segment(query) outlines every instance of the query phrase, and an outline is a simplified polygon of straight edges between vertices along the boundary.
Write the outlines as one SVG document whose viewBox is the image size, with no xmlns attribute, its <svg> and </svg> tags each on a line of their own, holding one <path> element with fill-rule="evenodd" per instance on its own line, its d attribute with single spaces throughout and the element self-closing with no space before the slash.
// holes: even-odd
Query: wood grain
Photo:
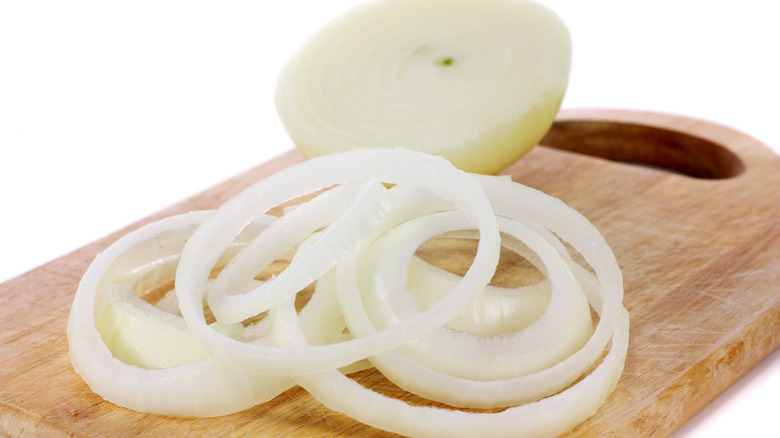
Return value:
<svg viewBox="0 0 780 438">
<path fill-rule="evenodd" d="M 624 273 L 627 307 L 631 314 L 631 342 L 625 370 L 615 393 L 595 416 L 572 431 L 571 436 L 668 436 L 780 344 L 780 160 L 771 150 L 747 135 L 718 124 L 667 114 L 619 110 L 585 109 L 564 111 L 540 146 L 504 171 L 514 179 L 558 197 L 590 218 L 612 246 Z M 300 389 L 292 389 L 271 402 L 233 415 L 214 419 L 182 419 L 143 414 L 116 407 L 92 393 L 69 366 L 65 330 L 67 315 L 79 278 L 93 257 L 119 236 L 151 220 L 184 211 L 216 207 L 249 184 L 303 159 L 294 150 L 179 204 L 0 285 L 0 436 L 294 436 L 383 435 L 323 407 Z M 361 377 L 389 392 L 397 391 L 370 372 Z"/>
</svg>

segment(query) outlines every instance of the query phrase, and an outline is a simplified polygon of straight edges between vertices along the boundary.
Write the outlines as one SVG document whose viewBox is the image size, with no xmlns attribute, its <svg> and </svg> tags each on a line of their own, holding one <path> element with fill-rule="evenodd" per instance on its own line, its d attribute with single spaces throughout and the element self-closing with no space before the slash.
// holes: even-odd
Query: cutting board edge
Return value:
<svg viewBox="0 0 780 438">
<path fill-rule="evenodd" d="M 650 429 L 661 436 L 669 436 L 693 418 L 763 360 L 775 351 L 780 348 L 780 298 L 760 312 L 748 324 L 733 332 L 725 342 L 715 348 L 705 357 L 687 367 L 668 385 L 655 391 L 651 397 L 658 402 L 654 404 L 647 403 L 641 409 L 624 413 L 624 420 L 617 423 L 614 428 L 586 436 L 601 436 L 605 433 L 617 436 L 635 436 Z M 702 386 L 702 376 L 706 376 L 708 384 Z M 687 399 L 692 393 L 696 396 Z"/>
</svg>

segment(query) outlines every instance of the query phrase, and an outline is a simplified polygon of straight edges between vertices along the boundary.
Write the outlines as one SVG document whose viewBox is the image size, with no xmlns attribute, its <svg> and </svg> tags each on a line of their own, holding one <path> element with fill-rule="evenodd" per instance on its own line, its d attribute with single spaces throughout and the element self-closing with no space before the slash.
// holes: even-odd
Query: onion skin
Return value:
<svg viewBox="0 0 780 438">
<path fill-rule="evenodd" d="M 457 167 L 468 172 L 494 174 L 518 159 L 536 145 L 552 124 L 567 87 L 571 60 L 571 43 L 568 31 L 556 14 L 535 2 L 523 0 L 380 0 L 363 3 L 341 15 L 314 34 L 293 54 L 280 73 L 276 89 L 276 105 L 281 121 L 295 144 L 307 158 L 357 148 L 391 148 L 399 146 L 445 157 Z"/>
</svg>

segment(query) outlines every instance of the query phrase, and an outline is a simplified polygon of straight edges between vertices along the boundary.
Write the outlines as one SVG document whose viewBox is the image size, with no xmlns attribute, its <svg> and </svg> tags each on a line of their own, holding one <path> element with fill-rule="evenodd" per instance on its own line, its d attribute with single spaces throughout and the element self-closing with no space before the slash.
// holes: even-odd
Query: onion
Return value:
<svg viewBox="0 0 780 438">
<path fill-rule="evenodd" d="M 197 229 L 184 247 L 176 275 L 176 289 L 181 312 L 189 328 L 206 346 L 213 355 L 227 358 L 246 371 L 281 376 L 309 374 L 344 366 L 385 350 L 396 347 L 423 333 L 434 329 L 453 317 L 473 299 L 489 281 L 497 263 L 500 244 L 496 219 L 480 185 L 469 175 L 455 168 L 442 158 L 403 149 L 376 149 L 372 150 L 355 150 L 339 154 L 317 157 L 281 171 L 255 184 L 224 204 Z M 202 301 L 209 275 L 222 252 L 253 218 L 282 203 L 332 185 L 370 178 L 387 183 L 412 185 L 430 191 L 451 202 L 466 215 L 468 221 L 480 231 L 479 247 L 471 273 L 463 277 L 453 293 L 419 317 L 370 337 L 355 339 L 325 347 L 277 348 L 239 341 L 223 335 L 206 324 Z M 263 247 L 256 250 L 277 254 L 288 248 Z M 279 292 L 277 301 L 287 300 L 290 294 Z"/>
<path fill-rule="evenodd" d="M 219 275 L 209 293 L 209 304 L 214 314 L 221 323 L 236 323 L 270 309 L 279 298 L 278 290 L 284 290 L 289 296 L 296 293 L 317 279 L 333 267 L 343 253 L 365 238 L 390 207 L 390 198 L 383 186 L 372 178 L 361 184 L 340 186 L 323 194 L 301 207 L 287 214 L 245 247 Z M 248 293 L 240 295 L 226 295 L 229 290 L 239 288 L 254 278 L 258 273 L 257 266 L 265 267 L 277 258 L 278 254 L 263 250 L 267 248 L 286 248 L 298 243 L 309 236 L 315 231 L 327 226 L 314 243 L 309 245 L 302 256 L 298 252 L 294 262 L 271 282 L 267 282 Z M 347 204 L 352 198 L 352 192 L 356 192 L 354 202 Z"/>
<path fill-rule="evenodd" d="M 494 436 L 551 436 L 565 432 L 594 413 L 615 387 L 627 355 L 628 315 L 622 304 L 622 278 L 614 256 L 601 235 L 584 217 L 556 199 L 505 178 L 464 173 L 443 158 L 404 149 L 361 149 L 309 159 L 258 182 L 215 210 L 177 215 L 145 226 L 124 236 L 96 257 L 81 280 L 67 325 L 72 366 L 97 394 L 121 406 L 163 415 L 210 416 L 232 413 L 266 401 L 297 383 L 328 407 L 377 428 L 411 436 L 473 436 L 489 429 Z M 476 255 L 462 277 L 419 259 L 415 252 L 423 243 L 437 236 L 476 240 Z M 527 259 L 546 279 L 531 285 L 510 288 L 488 285 L 497 267 L 502 246 Z M 418 407 L 376 393 L 344 375 L 373 366 L 403 389 L 453 408 Z M 139 296 L 173 279 L 176 283 L 156 307 Z M 296 295 L 313 283 L 313 294 L 300 311 L 296 310 Z M 266 280 L 268 265 L 281 260 L 288 267 Z M 269 209 L 297 201 L 279 217 L 268 215 Z M 464 411 L 457 408 L 506 408 L 499 412 Z M 586 264 L 576 264 L 566 245 L 581 255 Z M 214 320 L 207 318 L 206 308 L 212 308 Z"/>
<path fill-rule="evenodd" d="M 399 146 L 443 156 L 465 171 L 492 174 L 510 164 L 536 145 L 549 128 L 559 107 L 568 81 L 571 53 L 569 33 L 556 14 L 535 2 L 522 0 L 381 0 L 366 2 L 341 15 L 314 34 L 291 56 L 279 75 L 276 91 L 276 107 L 287 132 L 304 155 L 310 157 L 357 148 L 391 148 Z"/>
<path fill-rule="evenodd" d="M 398 349 L 440 371 L 455 376 L 478 380 L 495 380 L 535 372 L 559 361 L 581 346 L 590 335 L 591 329 L 590 312 L 586 299 L 561 256 L 545 241 L 517 222 L 500 219 L 499 224 L 502 231 L 521 239 L 540 255 L 545 265 L 540 266 L 552 279 L 552 295 L 545 312 L 533 324 L 516 334 L 492 337 L 472 337 L 446 330 L 416 339 Z M 358 269 L 369 270 L 370 274 L 358 272 L 357 277 L 371 280 L 360 284 L 361 299 L 351 295 L 356 289 L 345 287 L 339 289 L 344 301 L 362 301 L 363 306 L 344 306 L 350 332 L 357 336 L 366 336 L 375 331 L 374 327 L 385 329 L 414 316 L 418 311 L 405 288 L 406 271 L 411 254 L 421 241 L 442 232 L 468 227 L 457 214 L 448 212 L 427 216 L 401 225 L 374 242 L 369 250 L 360 255 L 362 262 Z M 352 310 L 364 310 L 360 315 L 354 315 Z M 424 230 L 430 235 L 422 234 L 418 230 Z M 408 300 L 392 299 L 399 296 Z M 405 237 L 414 232 L 417 236 Z"/>
<path fill-rule="evenodd" d="M 566 432 L 595 412 L 616 385 L 626 357 L 628 338 L 628 314 L 622 306 L 622 279 L 613 255 L 597 230 L 583 217 L 556 200 L 526 187 L 496 178 L 480 178 L 498 214 L 516 215 L 522 212 L 525 218 L 545 218 L 544 224 L 579 250 L 596 272 L 597 288 L 585 269 L 572 269 L 590 289 L 591 303 L 600 316 L 596 332 L 586 344 L 568 358 L 544 371 L 510 380 L 475 382 L 450 377 L 438 371 L 431 372 L 405 359 L 399 350 L 389 351 L 370 358 L 380 369 L 389 364 L 391 380 L 398 366 L 404 368 L 404 384 L 415 386 L 415 392 L 436 398 L 450 398 L 459 394 L 467 399 L 454 405 L 484 406 L 482 398 L 492 398 L 492 406 L 501 406 L 501 398 L 510 391 L 540 391 L 539 386 L 558 385 L 557 390 L 569 384 L 597 360 L 609 343 L 609 350 L 595 370 L 574 385 L 560 393 L 532 403 L 510 408 L 498 413 L 475 413 L 427 407 L 415 407 L 370 391 L 337 372 L 329 372 L 308 376 L 298 376 L 294 379 L 321 402 L 332 409 L 378 428 L 410 436 L 475 436 L 489 429 L 492 436 L 554 436 Z M 294 313 L 288 306 L 286 313 L 289 343 L 302 344 L 305 338 L 295 333 Z"/>
<path fill-rule="evenodd" d="M 105 399 L 120 406 L 143 412 L 181 416 L 219 416 L 242 410 L 267 401 L 293 385 L 287 377 L 273 377 L 244 373 L 225 363 L 211 358 L 159 369 L 148 369 L 128 364 L 114 357 L 97 330 L 95 318 L 103 309 L 105 290 L 124 285 L 132 291 L 160 273 L 159 267 L 170 266 L 170 258 L 177 258 L 185 241 L 196 227 L 211 215 L 211 211 L 200 211 L 163 219 L 140 228 L 124 236 L 95 258 L 81 279 L 70 311 L 67 328 L 70 360 L 74 368 L 91 389 Z M 143 361 L 160 362 L 159 359 L 147 358 Z"/>
</svg>

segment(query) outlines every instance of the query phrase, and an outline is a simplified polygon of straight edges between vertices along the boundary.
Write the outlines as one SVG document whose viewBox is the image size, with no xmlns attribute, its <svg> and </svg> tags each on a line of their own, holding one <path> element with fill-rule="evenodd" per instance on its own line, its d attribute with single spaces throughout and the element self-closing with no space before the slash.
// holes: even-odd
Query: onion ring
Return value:
<svg viewBox="0 0 780 438">
<path fill-rule="evenodd" d="M 399 148 L 395 149 L 356 150 L 338 154 L 317 157 L 281 171 L 251 186 L 224 204 L 195 231 L 183 249 L 176 275 L 176 289 L 181 312 L 189 328 L 206 346 L 213 355 L 226 358 L 248 372 L 282 376 L 309 374 L 341 367 L 402 344 L 422 333 L 435 329 L 460 312 L 491 279 L 497 263 L 500 245 L 496 219 L 481 187 L 471 176 L 455 168 L 445 159 Z M 407 184 L 422 188 L 452 202 L 480 232 L 480 240 L 473 267 L 446 298 L 417 318 L 371 336 L 325 346 L 282 348 L 239 342 L 207 326 L 201 302 L 209 275 L 221 252 L 253 218 L 282 203 L 326 187 L 369 177 L 390 184 Z M 279 300 L 287 298 L 281 293 Z"/>
<path fill-rule="evenodd" d="M 75 370 L 93 391 L 112 403 L 137 411 L 176 416 L 219 416 L 242 410 L 269 400 L 293 385 L 288 377 L 273 377 L 244 373 L 225 363 L 211 358 L 169 368 L 147 369 L 127 364 L 114 357 L 102 339 L 95 325 L 96 313 L 101 310 L 104 289 L 111 284 L 126 284 L 131 287 L 146 280 L 143 267 L 159 265 L 161 260 L 177 257 L 185 241 L 196 227 L 211 215 L 212 211 L 199 211 L 171 217 L 146 225 L 122 237 L 97 256 L 81 279 L 69 315 L 67 329 L 70 360 Z"/>
<path fill-rule="evenodd" d="M 402 149 L 353 151 L 311 159 L 256 183 L 218 209 L 174 216 L 142 227 L 120 239 L 96 257 L 80 282 L 67 325 L 72 365 L 96 393 L 110 401 L 132 409 L 168 415 L 213 416 L 234 412 L 268 400 L 297 383 L 328 407 L 374 427 L 411 436 L 471 436 L 488 428 L 497 436 L 534 436 L 562 434 L 594 413 L 613 390 L 622 371 L 628 344 L 628 314 L 622 303 L 622 278 L 616 260 L 600 233 L 584 217 L 556 199 L 505 178 L 465 174 L 444 159 Z M 529 311 L 539 318 L 511 332 L 467 337 L 466 344 L 455 344 L 462 336 L 444 326 L 468 311 L 476 312 L 498 262 L 501 245 L 526 258 L 549 278 L 537 286 L 544 295 L 542 309 Z M 478 238 L 476 256 L 463 277 L 442 274 L 433 265 L 417 272 L 423 281 L 449 290 L 420 292 L 429 303 L 419 306 L 407 287 L 415 249 L 432 236 L 464 231 Z M 500 412 L 466 412 L 455 409 L 416 407 L 371 391 L 343 375 L 372 365 L 401 387 L 422 396 L 457 407 L 508 407 Z M 111 350 L 112 334 L 125 335 L 134 326 L 177 342 L 183 354 L 170 356 L 151 347 L 140 360 Z M 136 295 L 172 276 L 181 317 L 151 306 Z M 331 187 L 309 203 L 290 209 L 279 219 L 265 212 L 289 200 Z M 256 275 L 272 260 L 289 259 L 289 269 L 257 286 Z M 298 290 L 314 281 L 314 294 L 298 315 L 294 302 Z M 204 299 L 218 307 L 215 323 L 207 324 Z M 587 267 L 574 262 L 563 241 L 584 257 Z M 268 311 L 267 317 L 244 327 L 239 320 Z M 563 339 L 562 344 L 544 348 L 553 337 Z M 599 316 L 594 331 L 589 307 Z M 458 361 L 458 352 L 476 355 Z M 340 238 L 348 230 L 356 230 L 351 238 Z M 460 319 L 465 328 L 476 323 Z M 387 190 L 379 182 L 395 185 Z"/>
</svg>

